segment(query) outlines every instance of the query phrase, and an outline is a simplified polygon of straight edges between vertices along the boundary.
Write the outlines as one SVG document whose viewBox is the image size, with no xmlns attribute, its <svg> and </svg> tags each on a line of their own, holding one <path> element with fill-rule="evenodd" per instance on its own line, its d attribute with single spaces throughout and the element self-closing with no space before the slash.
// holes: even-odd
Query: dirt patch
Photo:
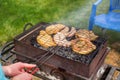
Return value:
<svg viewBox="0 0 120 80">
<path fill-rule="evenodd" d="M 115 66 L 120 67 L 120 42 L 116 42 L 111 45 L 111 49 L 109 53 L 106 58 L 105 63 Z"/>
</svg>

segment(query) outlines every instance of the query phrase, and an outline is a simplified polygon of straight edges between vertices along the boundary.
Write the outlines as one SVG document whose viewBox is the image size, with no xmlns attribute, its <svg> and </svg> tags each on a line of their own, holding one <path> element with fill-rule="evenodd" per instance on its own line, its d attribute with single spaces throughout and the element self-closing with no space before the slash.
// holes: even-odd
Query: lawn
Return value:
<svg viewBox="0 0 120 80">
<path fill-rule="evenodd" d="M 0 46 L 4 45 L 7 42 L 11 40 L 17 35 L 21 33 L 25 24 L 29 22 L 30 22 L 33 24 L 35 24 L 39 22 L 47 22 L 52 23 L 54 22 L 61 23 L 77 27 L 83 28 L 87 28 L 90 14 L 91 9 L 92 5 L 96 0 L 59 0 L 61 1 L 55 0 L 19 0 L 0 0 Z M 117 32 L 112 31 L 108 31 L 108 35 L 111 37 L 109 39 L 110 43 L 120 40 L 119 33 Z M 108 4 L 105 4 L 109 2 L 109 0 L 103 0 L 102 4 L 98 7 L 98 14 L 104 12 L 106 12 L 108 8 Z M 100 30 L 98 28 L 93 32 L 97 32 L 100 34 L 101 34 Z M 102 8 L 105 7 L 107 8 Z"/>
<path fill-rule="evenodd" d="M 54 0 L 32 0 L 34 1 L 26 0 L 0 0 L 0 45 L 4 45 L 6 42 L 11 40 L 18 34 L 22 32 L 23 28 L 23 27 L 26 23 L 30 22 L 34 24 L 38 23 L 39 22 L 53 22 L 64 21 L 62 20 L 66 21 L 68 21 L 64 19 L 67 19 L 69 17 L 68 14 L 77 10 L 81 7 L 85 5 L 86 3 L 86 1 L 77 0 L 73 1 L 75 0 L 60 0 L 62 1 Z M 77 13 L 80 14 L 82 13 Z"/>
</svg>

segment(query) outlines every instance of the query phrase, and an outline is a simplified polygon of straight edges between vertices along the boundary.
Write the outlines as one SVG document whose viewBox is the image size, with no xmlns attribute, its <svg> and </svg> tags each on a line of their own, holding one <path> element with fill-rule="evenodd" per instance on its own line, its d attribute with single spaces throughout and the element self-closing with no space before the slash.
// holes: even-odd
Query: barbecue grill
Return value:
<svg viewBox="0 0 120 80">
<path fill-rule="evenodd" d="M 80 75 L 89 78 L 92 74 L 92 73 L 97 71 L 101 65 L 104 60 L 104 57 L 108 54 L 106 53 L 105 52 L 107 46 L 107 40 L 99 37 L 96 41 L 92 42 L 97 46 L 97 49 L 93 51 L 93 52 L 88 55 L 78 55 L 73 52 L 70 48 L 60 47 L 52 47 L 47 49 L 40 46 L 36 41 L 36 37 L 39 33 L 39 31 L 45 29 L 46 27 L 47 26 L 51 24 L 45 23 L 40 23 L 36 25 L 35 26 L 19 35 L 20 36 L 15 37 L 14 41 L 15 47 L 14 52 L 19 53 L 26 56 L 30 57 L 31 59 L 35 59 L 35 61 L 42 70 L 48 73 L 55 74 L 53 73 L 60 72 L 59 75 L 63 76 L 63 73 L 67 73 L 71 74 Z M 22 57 L 22 56 L 18 56 L 16 57 L 20 60 L 25 60 L 27 59 Z M 99 67 L 98 65 L 99 63 Z M 43 66 L 45 67 L 42 67 Z"/>
<path fill-rule="evenodd" d="M 37 43 L 36 41 L 36 37 L 39 33 L 39 31 L 45 29 L 46 27 L 46 26 L 50 25 L 49 23 L 45 23 L 41 22 L 43 23 L 38 23 L 38 24 L 34 26 L 30 24 L 32 27 L 26 31 L 27 25 L 25 26 L 24 31 L 24 32 L 19 35 L 15 37 L 14 42 L 14 47 L 8 48 L 11 50 L 10 53 L 11 55 L 11 53 L 16 55 L 16 59 L 19 61 L 28 62 L 37 64 L 37 65 L 40 69 L 42 71 L 47 74 L 53 75 L 61 80 L 82 80 L 89 79 L 93 80 L 94 76 L 98 71 L 103 64 L 105 58 L 108 53 L 109 49 L 107 47 L 107 39 L 100 37 L 96 39 L 96 40 L 92 42 L 97 48 L 89 54 L 87 55 L 76 54 L 75 51 L 74 53 L 70 47 L 65 47 L 55 46 L 57 47 L 44 48 Z M 69 38 L 69 40 L 75 38 L 73 37 L 71 38 Z M 4 50 L 3 48 L 3 51 L 5 54 Z M 15 59 L 14 62 L 16 61 Z"/>
</svg>

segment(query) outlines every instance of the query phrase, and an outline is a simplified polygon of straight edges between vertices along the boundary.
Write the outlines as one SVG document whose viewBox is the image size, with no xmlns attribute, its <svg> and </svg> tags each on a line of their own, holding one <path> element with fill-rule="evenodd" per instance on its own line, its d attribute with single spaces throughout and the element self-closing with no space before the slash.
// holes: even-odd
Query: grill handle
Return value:
<svg viewBox="0 0 120 80">
<path fill-rule="evenodd" d="M 33 24 L 32 23 L 28 23 L 24 25 L 23 32 L 25 32 L 27 30 L 28 26 L 34 27 L 33 26 Z"/>
<path fill-rule="evenodd" d="M 1 55 L 3 55 L 7 52 L 14 48 L 14 42 L 12 41 L 6 44 L 5 45 L 2 49 L 1 51 Z"/>
</svg>

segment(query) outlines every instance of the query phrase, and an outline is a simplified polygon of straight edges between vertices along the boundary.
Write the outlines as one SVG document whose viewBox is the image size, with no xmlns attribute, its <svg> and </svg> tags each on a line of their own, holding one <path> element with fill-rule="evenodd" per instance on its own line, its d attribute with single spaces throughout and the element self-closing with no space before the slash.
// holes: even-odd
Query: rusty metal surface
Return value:
<svg viewBox="0 0 120 80">
<path fill-rule="evenodd" d="M 103 65 L 99 68 L 97 72 L 96 72 L 89 78 L 84 78 L 83 76 L 71 74 L 65 72 L 63 75 L 66 77 L 67 77 L 69 78 L 63 80 L 120 80 L 120 72 L 120 68 L 116 67 L 106 64 L 105 64 Z M 8 64 L 8 62 L 13 63 L 14 63 L 14 62 L 17 58 L 16 57 L 16 53 L 12 53 L 12 50 L 8 51 L 5 51 L 4 55 L 3 53 L 2 56 L 2 61 L 3 61 Z M 45 78 L 45 77 L 45 73 L 43 77 L 43 74 L 40 74 L 43 72 L 39 72 L 34 75 L 41 78 L 42 76 L 43 80 L 51 80 L 53 79 Z M 112 75 L 116 72 L 114 71 L 118 71 L 119 73 L 118 75 L 114 77 L 114 75 Z M 32 62 L 30 59 L 29 61 L 23 61 L 26 62 L 32 63 Z M 107 52 L 110 50 L 108 49 L 105 51 Z M 56 72 L 56 70 L 52 71 L 55 72 Z M 49 75 L 47 74 L 46 74 L 47 77 Z M 41 67 L 45 67 L 47 66 L 43 66 Z M 48 67 L 46 69 L 48 70 L 50 69 L 47 69 Z M 27 59 L 29 59 L 28 57 Z"/>
<path fill-rule="evenodd" d="M 64 80 L 97 80 L 95 78 L 99 78 L 96 76 L 96 72 L 94 74 L 92 74 L 92 76 L 90 78 L 87 78 L 80 75 L 77 75 L 73 73 L 73 74 L 71 74 L 63 71 L 63 73 L 59 72 L 64 75 L 65 77 L 64 77 Z M 9 58 L 11 58 L 11 59 L 8 59 L 6 60 L 6 64 L 7 62 L 14 63 L 14 59 L 16 60 L 16 58 L 15 57 L 17 53 L 11 53 L 11 51 L 10 52 L 8 52 L 8 54 L 6 56 L 5 55 L 2 55 L 3 57 L 2 57 L 2 60 L 6 58 L 6 56 L 9 56 Z M 43 74 L 41 74 L 41 72 L 36 73 L 35 76 L 42 78 L 43 80 L 52 80 L 52 79 L 45 78 L 45 73 L 43 77 Z M 45 66 L 39 67 L 41 68 L 44 67 L 46 70 L 51 70 L 51 68 L 49 67 L 50 69 L 47 69 L 48 67 Z M 57 72 L 59 73 L 58 69 L 52 71 L 52 73 L 54 72 L 55 73 Z M 31 59 L 30 61 L 23 61 L 24 62 L 32 63 Z M 46 76 L 48 76 L 48 74 L 46 74 Z M 99 76 L 103 74 L 99 74 Z M 107 49 L 105 53 L 107 52 Z M 11 57 L 11 55 L 13 56 Z M 14 55 L 14 58 L 13 58 Z M 62 80 L 62 79 L 59 79 Z M 12 61 L 11 60 L 12 59 Z M 94 77 L 94 79 L 93 78 Z M 104 58 L 103 58 L 104 59 Z M 18 60 L 19 61 L 19 60 Z M 111 66 L 112 67 L 112 66 Z M 98 71 L 97 71 L 98 72 Z M 42 72 L 43 73 L 43 72 Z M 46 73 L 46 72 L 45 72 Z M 102 80 L 102 79 L 101 79 Z M 108 80 L 109 80 L 109 79 Z"/>
</svg>

